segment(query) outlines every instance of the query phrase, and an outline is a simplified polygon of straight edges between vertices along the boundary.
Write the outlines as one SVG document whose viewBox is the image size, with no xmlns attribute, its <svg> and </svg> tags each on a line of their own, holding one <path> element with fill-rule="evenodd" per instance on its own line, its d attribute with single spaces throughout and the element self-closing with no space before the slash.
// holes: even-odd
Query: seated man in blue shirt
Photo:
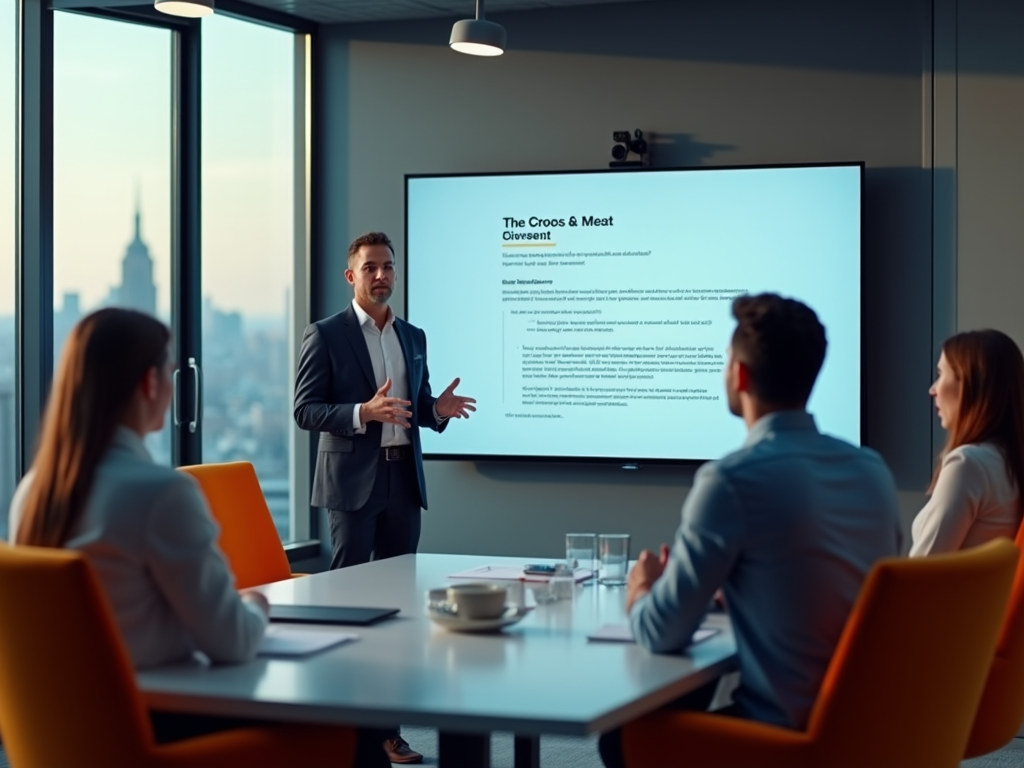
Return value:
<svg viewBox="0 0 1024 768">
<path fill-rule="evenodd" d="M 864 579 L 876 559 L 899 554 L 901 538 L 896 489 L 890 472 L 877 453 L 819 433 L 806 405 L 826 353 L 825 331 L 814 312 L 802 303 L 772 294 L 738 297 L 731 308 L 737 322 L 728 357 L 725 383 L 730 411 L 744 420 L 750 432 L 742 449 L 700 468 L 682 511 L 682 521 L 671 550 L 663 546 L 660 556 L 644 550 L 628 579 L 627 608 L 635 637 L 640 646 L 657 653 L 679 652 L 687 646 L 715 592 L 721 588 L 736 637 L 741 682 L 727 714 L 794 729 L 804 729 L 830 659 Z M 600 754 L 609 768 L 624 765 L 618 730 L 602 736 Z M 707 687 L 677 702 L 678 707 L 706 709 L 714 689 Z"/>
</svg>

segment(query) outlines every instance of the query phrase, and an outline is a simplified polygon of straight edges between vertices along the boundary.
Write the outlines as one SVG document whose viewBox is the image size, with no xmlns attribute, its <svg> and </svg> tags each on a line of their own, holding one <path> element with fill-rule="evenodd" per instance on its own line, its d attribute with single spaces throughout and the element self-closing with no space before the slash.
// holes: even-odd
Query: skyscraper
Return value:
<svg viewBox="0 0 1024 768">
<path fill-rule="evenodd" d="M 54 309 L 53 331 L 54 337 L 53 361 L 55 370 L 60 360 L 65 342 L 72 329 L 82 317 L 80 299 L 80 295 L 76 292 L 64 292 L 61 310 Z"/>
<path fill-rule="evenodd" d="M 153 261 L 150 256 L 148 246 L 141 240 L 141 214 L 137 203 L 135 215 L 134 237 L 129 245 L 122 262 L 122 284 L 112 292 L 112 303 L 120 306 L 135 309 L 156 316 L 156 289 L 153 279 Z"/>
</svg>

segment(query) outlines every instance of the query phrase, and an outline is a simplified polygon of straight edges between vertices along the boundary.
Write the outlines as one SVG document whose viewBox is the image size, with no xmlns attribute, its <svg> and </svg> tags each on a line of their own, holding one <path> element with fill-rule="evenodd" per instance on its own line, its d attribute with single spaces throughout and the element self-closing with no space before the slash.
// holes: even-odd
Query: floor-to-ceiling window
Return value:
<svg viewBox="0 0 1024 768">
<path fill-rule="evenodd" d="M 13 2 L 0 3 L 0 538 L 6 538 L 8 508 L 15 484 L 15 290 L 16 138 L 16 11 L 17 5 Z"/>
<path fill-rule="evenodd" d="M 254 465 L 282 539 L 308 539 L 308 436 L 296 430 L 290 414 L 296 335 L 308 320 L 305 271 L 308 259 L 309 80 L 311 29 L 296 19 L 303 34 L 218 15 L 200 22 L 153 14 L 150 9 L 94 9 L 76 1 L 74 10 L 53 10 L 53 150 L 52 335 L 54 371 L 58 370 L 67 334 L 79 319 L 102 306 L 124 306 L 147 312 L 172 325 L 179 367 L 180 426 L 148 437 L 147 444 L 157 462 L 182 463 L 250 460 Z M 14 434 L 13 418 L 4 421 L 4 392 L 11 389 L 11 413 L 21 410 L 29 437 L 38 429 L 39 402 L 14 403 L 14 283 L 0 276 L 0 439 L 0 489 L 0 506 L 16 480 L 13 450 L 5 450 Z M 0 270 L 14 272 L 14 35 L 16 3 L 0 3 L 0 34 L 9 34 L 11 45 L 0 37 L 1 77 L 10 64 L 10 83 L 0 83 L 0 99 L 9 86 L 10 98 L 0 108 L 0 146 L 11 147 L 11 173 L 0 163 L 0 187 L 9 178 L 12 190 L 0 189 Z M 49 287 L 49 231 L 40 242 L 27 241 L 26 257 L 43 275 L 27 274 Z M 26 348 L 26 386 L 44 387 L 51 373 L 45 357 Z M 29 40 L 27 57 L 47 78 L 50 64 L 45 40 Z M 27 181 L 42 186 L 44 222 L 48 221 L 49 177 L 29 166 Z M 43 104 L 41 143 L 48 147 L 49 104 Z M 46 326 L 29 301 L 24 307 L 33 327 Z M 46 226 L 31 218 L 27 227 Z"/>
<path fill-rule="evenodd" d="M 290 386 L 293 374 L 289 357 L 295 249 L 295 131 L 296 101 L 295 72 L 296 35 L 217 14 L 202 21 L 202 327 L 204 402 L 202 453 L 204 462 L 252 461 L 281 537 L 292 540 L 289 509 L 292 420 Z"/>
<path fill-rule="evenodd" d="M 54 366 L 57 370 L 64 341 L 74 324 L 87 313 L 104 306 L 121 306 L 140 310 L 169 322 L 171 235 L 171 31 L 68 12 L 54 14 L 54 159 L 53 322 Z M 147 436 L 147 446 L 157 462 L 169 463 L 171 455 L 169 418 L 162 432 Z"/>
</svg>

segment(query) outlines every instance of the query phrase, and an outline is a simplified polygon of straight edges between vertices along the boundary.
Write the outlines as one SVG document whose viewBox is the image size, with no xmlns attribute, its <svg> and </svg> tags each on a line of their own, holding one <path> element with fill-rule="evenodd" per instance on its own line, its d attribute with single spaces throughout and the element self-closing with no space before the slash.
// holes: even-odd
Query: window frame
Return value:
<svg viewBox="0 0 1024 768">
<path fill-rule="evenodd" d="M 15 340 L 15 477 L 20 481 L 31 464 L 53 371 L 53 170 L 54 12 L 71 12 L 171 30 L 172 209 L 171 312 L 178 360 L 194 357 L 201 363 L 201 84 L 201 21 L 168 16 L 148 6 L 119 8 L 82 7 L 81 0 L 72 0 L 65 9 L 61 0 L 16 0 L 17 72 L 16 101 Z M 318 180 L 315 169 L 318 136 L 315 88 L 320 79 L 318 49 L 319 24 L 237 0 L 218 0 L 215 12 L 295 34 L 295 94 L 295 139 L 293 295 L 289 363 L 293 369 L 302 331 L 316 313 L 314 286 L 317 258 Z M 291 435 L 290 499 L 292 539 L 284 545 L 291 561 L 320 556 L 318 510 L 309 506 L 314 436 L 293 427 Z M 174 429 L 172 459 L 175 466 L 201 461 L 201 421 L 194 433 L 184 424 Z M 182 375 L 178 393 L 184 414 L 194 407 L 190 377 Z"/>
</svg>

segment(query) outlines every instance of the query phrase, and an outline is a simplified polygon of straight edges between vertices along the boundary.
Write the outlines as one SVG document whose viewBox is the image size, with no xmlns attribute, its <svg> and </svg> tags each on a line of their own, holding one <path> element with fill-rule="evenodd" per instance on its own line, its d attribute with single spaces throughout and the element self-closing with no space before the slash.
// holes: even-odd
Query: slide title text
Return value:
<svg viewBox="0 0 1024 768">
<path fill-rule="evenodd" d="M 551 229 L 566 227 L 609 227 L 614 226 L 614 217 L 609 215 L 605 217 L 591 215 L 571 216 L 567 218 L 547 218 L 535 216 L 520 218 L 507 216 L 503 218 L 503 224 L 506 229 L 503 233 L 503 240 L 551 240 Z M 522 232 L 514 231 L 527 228 L 546 228 L 545 231 Z"/>
</svg>

